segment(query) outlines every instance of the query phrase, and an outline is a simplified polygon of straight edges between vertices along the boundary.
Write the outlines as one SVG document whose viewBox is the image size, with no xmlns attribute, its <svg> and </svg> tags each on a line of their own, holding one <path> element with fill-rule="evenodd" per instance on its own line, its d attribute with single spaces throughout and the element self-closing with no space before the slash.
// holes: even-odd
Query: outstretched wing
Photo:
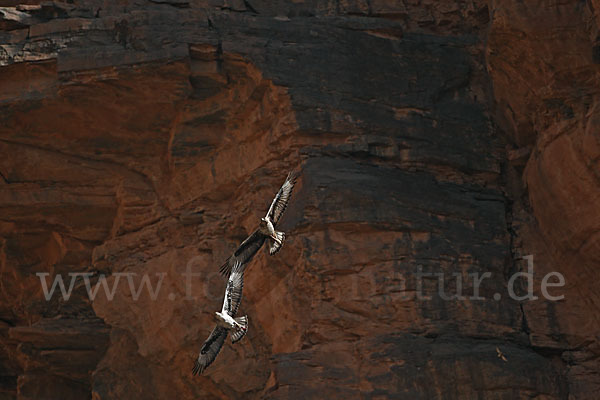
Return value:
<svg viewBox="0 0 600 400">
<path fill-rule="evenodd" d="M 242 268 L 250 261 L 261 247 L 265 240 L 265 236 L 256 229 L 249 237 L 245 239 L 232 256 L 230 256 L 224 264 L 220 268 L 220 272 L 224 275 L 229 276 L 237 260 L 242 266 Z"/>
<path fill-rule="evenodd" d="M 242 299 L 243 279 L 244 269 L 243 264 L 236 260 L 229 276 L 222 309 L 222 313 L 227 312 L 232 318 L 236 314 Z"/>
<path fill-rule="evenodd" d="M 285 181 L 279 190 L 274 199 L 267 213 L 267 219 L 268 217 L 275 226 L 285 210 L 287 206 L 289 200 L 298 175 L 296 172 L 290 172 L 287 177 Z"/>
<path fill-rule="evenodd" d="M 227 336 L 228 331 L 224 328 L 216 326 L 211 333 L 208 338 L 204 343 L 201 349 L 192 371 L 194 375 L 200 374 L 214 361 L 221 349 Z"/>
</svg>

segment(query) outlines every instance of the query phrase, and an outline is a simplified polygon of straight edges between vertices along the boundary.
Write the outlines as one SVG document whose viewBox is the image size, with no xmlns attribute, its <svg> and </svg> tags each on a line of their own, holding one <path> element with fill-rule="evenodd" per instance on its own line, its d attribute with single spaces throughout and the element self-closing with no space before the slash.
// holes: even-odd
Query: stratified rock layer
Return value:
<svg viewBox="0 0 600 400">
<path fill-rule="evenodd" d="M 0 3 L 0 398 L 406 398 L 406 399 L 593 399 L 600 385 L 596 284 L 600 257 L 597 3 L 163 1 Z M 227 343 L 213 365 L 200 377 L 190 375 L 199 347 L 214 326 L 213 313 L 221 308 L 224 282 L 217 269 L 238 244 L 255 228 L 288 171 L 303 171 L 280 227 L 288 235 L 283 250 L 272 258 L 262 250 L 248 268 L 241 311 L 250 317 L 249 334 L 235 346 Z M 544 273 L 560 271 L 568 284 L 551 292 L 566 295 L 562 301 L 519 302 L 508 297 L 507 285 L 511 275 L 527 267 L 519 257 L 534 254 L 536 296 Z M 57 294 L 47 301 L 41 283 L 85 273 L 91 286 L 104 280 L 115 292 L 90 297 L 81 274 L 67 300 Z M 473 279 L 488 273 L 476 297 Z M 144 282 L 158 288 L 153 294 L 140 286 Z M 464 298 L 452 297 L 461 285 Z"/>
</svg>

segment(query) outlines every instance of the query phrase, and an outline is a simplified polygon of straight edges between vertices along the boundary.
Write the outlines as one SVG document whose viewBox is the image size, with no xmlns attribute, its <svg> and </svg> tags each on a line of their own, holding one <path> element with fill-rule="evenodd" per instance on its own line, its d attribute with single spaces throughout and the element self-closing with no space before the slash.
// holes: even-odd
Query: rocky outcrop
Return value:
<svg viewBox="0 0 600 400">
<path fill-rule="evenodd" d="M 195 1 L 75 1 L 71 3 L 7 4 L 0 11 L 0 174 L 0 320 L 0 394 L 6 398 L 381 398 L 534 398 L 543 399 L 592 398 L 598 385 L 596 264 L 598 257 L 597 168 L 595 22 L 595 3 L 566 2 L 550 7 L 512 2 L 401 2 L 294 3 Z M 190 376 L 198 348 L 213 327 L 213 312 L 220 307 L 224 285 L 217 268 L 254 227 L 289 169 L 302 169 L 301 179 L 280 227 L 288 233 L 284 249 L 273 258 L 260 251 L 247 272 L 242 309 L 250 318 L 249 335 L 235 346 L 227 344 L 203 377 Z M 564 300 L 519 302 L 506 295 L 510 275 L 525 268 L 518 256 L 535 254 L 536 292 L 545 273 L 558 270 L 565 276 Z M 46 301 L 39 274 L 46 274 L 47 283 L 78 272 L 68 301 L 57 295 Z M 85 280 L 117 289 L 90 297 Z M 473 277 L 490 274 L 476 292 Z M 146 276 L 155 292 L 140 289 Z"/>
<path fill-rule="evenodd" d="M 600 384 L 597 312 L 599 301 L 595 283 L 600 276 L 596 267 L 600 256 L 600 214 L 597 207 L 600 196 L 599 174 L 600 140 L 598 134 L 598 82 L 600 78 L 597 55 L 598 27 L 598 2 L 591 1 L 586 3 L 568 2 L 556 4 L 505 2 L 497 5 L 491 25 L 488 49 L 488 64 L 494 88 L 499 125 L 509 138 L 513 154 L 522 153 L 511 160 L 508 174 L 523 181 L 514 186 L 513 222 L 518 238 L 516 242 L 517 251 L 535 253 L 538 278 L 551 271 L 560 271 L 565 278 L 564 300 L 559 302 L 535 302 L 524 304 L 524 312 L 529 325 L 531 345 L 565 363 L 570 385 L 570 395 L 574 398 L 592 398 Z"/>
</svg>

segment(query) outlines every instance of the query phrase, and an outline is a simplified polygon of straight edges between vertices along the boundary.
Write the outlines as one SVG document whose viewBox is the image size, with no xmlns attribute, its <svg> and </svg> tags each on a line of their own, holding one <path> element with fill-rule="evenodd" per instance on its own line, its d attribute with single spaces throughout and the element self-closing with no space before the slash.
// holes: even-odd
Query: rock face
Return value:
<svg viewBox="0 0 600 400">
<path fill-rule="evenodd" d="M 599 2 L 449 1 L 285 2 L 197 0 L 26 2 L 8 1 L 0 5 L 0 399 L 218 398 L 595 399 L 600 386 L 600 299 L 596 283 L 600 277 L 600 187 Z M 191 369 L 198 350 L 214 325 L 213 313 L 220 308 L 225 284 L 217 267 L 254 228 L 290 168 L 303 172 L 280 226 L 288 235 L 282 251 L 272 258 L 261 250 L 247 271 L 242 311 L 250 317 L 249 335 L 236 345 L 227 344 L 203 376 L 192 378 Z M 528 266 L 519 256 L 534 255 L 536 301 L 518 301 L 508 296 L 510 277 Z M 547 301 L 539 291 L 544 275 L 559 271 L 567 284 L 549 290 L 562 301 Z M 57 276 L 74 285 L 69 298 L 44 295 Z M 478 288 L 473 279 L 489 274 Z"/>
<path fill-rule="evenodd" d="M 514 169 L 510 174 L 523 178 L 524 187 L 515 186 L 513 201 L 513 223 L 517 234 L 516 247 L 535 254 L 540 272 L 561 271 L 565 277 L 564 301 L 528 303 L 523 307 L 528 326 L 531 345 L 564 361 L 572 398 L 590 398 L 599 385 L 598 333 L 600 329 L 597 310 L 600 300 L 595 284 L 600 275 L 597 267 L 600 254 L 600 180 L 599 100 L 597 90 L 600 77 L 598 51 L 599 1 L 581 3 L 569 2 L 550 6 L 542 3 L 505 2 L 496 9 L 489 36 L 488 63 L 498 107 L 496 119 L 509 138 L 515 153 L 521 152 L 513 162 Z"/>
</svg>

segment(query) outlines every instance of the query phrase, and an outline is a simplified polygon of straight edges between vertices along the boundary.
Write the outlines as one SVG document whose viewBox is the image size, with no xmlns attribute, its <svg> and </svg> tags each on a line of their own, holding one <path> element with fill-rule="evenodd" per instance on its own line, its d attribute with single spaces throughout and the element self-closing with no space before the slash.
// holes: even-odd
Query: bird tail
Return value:
<svg viewBox="0 0 600 400">
<path fill-rule="evenodd" d="M 281 248 L 285 239 L 285 233 L 283 232 L 276 231 L 275 234 L 277 240 L 275 240 L 271 238 L 270 241 L 270 247 L 269 251 L 270 255 L 272 255 L 278 252 Z"/>
<path fill-rule="evenodd" d="M 231 339 L 232 343 L 236 343 L 240 340 L 246 335 L 248 327 L 248 319 L 246 315 L 244 315 L 244 316 L 236 318 L 235 319 L 236 322 L 241 325 L 241 328 L 237 330 L 231 335 Z"/>
</svg>

